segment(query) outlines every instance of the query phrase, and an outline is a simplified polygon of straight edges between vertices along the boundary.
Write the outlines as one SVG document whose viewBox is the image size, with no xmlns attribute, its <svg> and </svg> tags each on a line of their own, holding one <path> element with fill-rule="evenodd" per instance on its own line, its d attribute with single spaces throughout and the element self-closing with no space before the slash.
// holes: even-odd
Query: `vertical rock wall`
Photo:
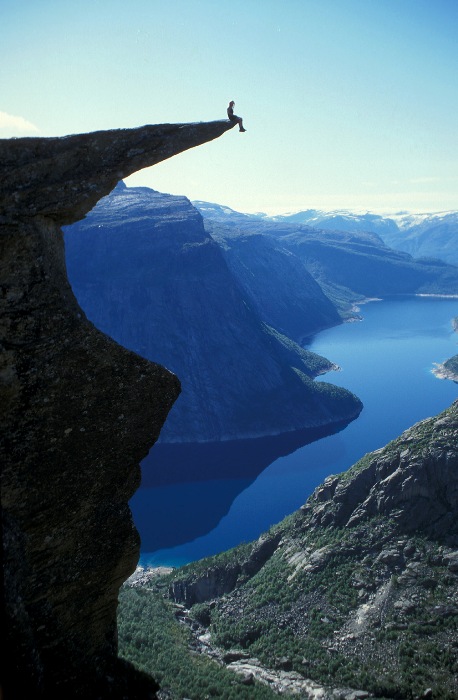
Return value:
<svg viewBox="0 0 458 700">
<path fill-rule="evenodd" d="M 196 124 L 147 126 L 137 129 L 71 136 L 58 139 L 11 139 L 0 142 L 2 193 L 0 200 L 0 238 L 1 258 L 0 321 L 1 363 L 0 367 L 2 551 L 3 558 L 1 635 L 8 651 L 1 679 L 4 698 L 25 697 L 154 697 L 155 682 L 145 679 L 117 659 L 116 612 L 119 586 L 134 570 L 139 558 L 139 540 L 127 503 L 140 484 L 140 463 L 156 440 L 167 415 L 181 388 L 173 373 L 122 348 L 100 332 L 83 315 L 67 282 L 61 225 L 78 220 L 125 175 L 222 135 L 232 125 L 227 121 Z"/>
</svg>

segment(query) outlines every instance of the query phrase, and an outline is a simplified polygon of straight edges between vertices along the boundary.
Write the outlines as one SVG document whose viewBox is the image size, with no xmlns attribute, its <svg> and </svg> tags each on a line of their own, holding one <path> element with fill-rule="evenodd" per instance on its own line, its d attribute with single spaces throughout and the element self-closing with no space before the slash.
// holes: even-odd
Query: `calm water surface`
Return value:
<svg viewBox="0 0 458 700">
<path fill-rule="evenodd" d="M 436 378 L 432 371 L 435 365 L 458 353 L 458 334 L 453 332 L 451 321 L 458 313 L 458 299 L 417 298 L 372 302 L 361 307 L 362 321 L 342 325 L 320 333 L 306 347 L 341 366 L 341 371 L 330 373 L 319 379 L 348 388 L 362 400 L 364 408 L 359 417 L 339 432 L 299 448 L 292 438 L 291 445 L 272 446 L 270 441 L 250 441 L 227 445 L 208 446 L 204 455 L 198 449 L 193 458 L 188 448 L 154 447 L 143 465 L 144 483 L 131 501 L 133 516 L 142 539 L 141 564 L 178 566 L 252 540 L 303 504 L 316 486 L 327 476 L 346 470 L 366 453 L 381 447 L 421 419 L 435 415 L 451 404 L 458 397 L 458 384 Z M 168 483 L 164 473 L 173 474 Z"/>
</svg>

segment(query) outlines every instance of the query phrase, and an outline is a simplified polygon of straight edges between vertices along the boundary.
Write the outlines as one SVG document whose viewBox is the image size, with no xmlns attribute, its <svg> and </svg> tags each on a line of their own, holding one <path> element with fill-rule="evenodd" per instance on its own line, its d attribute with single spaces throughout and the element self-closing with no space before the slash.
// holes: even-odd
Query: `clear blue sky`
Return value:
<svg viewBox="0 0 458 700">
<path fill-rule="evenodd" d="M 458 208 L 458 0 L 193 0 L 0 0 L 0 136 L 53 136 L 166 122 L 173 123 L 225 119 L 228 100 L 236 100 L 236 113 L 242 115 L 248 132 L 241 134 L 235 129 L 217 140 L 133 175 L 126 181 L 128 185 L 145 185 L 157 190 L 224 204 L 240 211 L 277 213 L 309 208 L 345 208 L 378 211 L 444 211 Z"/>
</svg>

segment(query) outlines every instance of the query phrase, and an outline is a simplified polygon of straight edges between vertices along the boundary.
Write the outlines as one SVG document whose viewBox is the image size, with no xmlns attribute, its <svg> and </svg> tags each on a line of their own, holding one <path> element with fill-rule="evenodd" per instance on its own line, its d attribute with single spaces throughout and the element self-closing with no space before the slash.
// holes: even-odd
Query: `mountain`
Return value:
<svg viewBox="0 0 458 700">
<path fill-rule="evenodd" d="M 143 700 L 164 697 L 153 678 L 119 654 L 118 591 L 138 562 L 139 540 L 127 505 L 140 482 L 139 463 L 154 443 L 180 390 L 180 382 L 170 370 L 121 346 L 95 328 L 77 302 L 67 279 L 62 228 L 82 219 L 99 199 L 109 195 L 120 178 L 223 135 L 232 125 L 226 121 L 203 123 L 154 125 L 53 138 L 18 138 L 0 141 L 2 257 L 1 338 L 2 348 L 1 397 L 2 431 L 0 447 L 2 466 L 2 628 L 4 645 L 1 684 L 1 698 L 31 697 L 102 698 L 109 700 Z M 380 517 L 367 557 L 384 545 L 391 532 L 397 534 L 395 555 L 383 550 L 376 564 L 391 566 L 398 552 L 415 564 L 396 578 L 388 592 L 414 575 L 414 593 L 397 601 L 395 624 L 415 623 L 408 633 L 428 632 L 428 653 L 443 676 L 438 692 L 447 697 L 448 670 L 455 661 L 456 639 L 449 632 L 455 616 L 454 604 L 443 605 L 444 590 L 454 601 L 457 564 L 452 548 L 455 534 L 455 415 L 451 412 L 411 435 L 399 454 L 399 467 L 391 474 L 388 462 L 363 464 L 354 476 L 360 486 L 373 484 L 376 499 L 368 500 L 367 517 Z M 191 228 L 191 239 L 181 239 L 180 255 L 169 254 L 170 269 L 161 271 L 172 296 L 184 254 L 196 259 L 194 290 L 199 288 L 209 260 L 223 260 L 221 250 L 198 226 Z M 152 655 L 147 635 L 135 638 L 135 647 L 144 659 L 174 661 L 179 642 L 190 631 L 162 614 L 166 605 L 164 598 L 157 600 L 157 618 L 141 618 L 150 627 L 157 622 Z M 268 327 L 278 369 L 287 357 L 302 382 L 295 384 L 286 368 L 283 375 L 294 389 L 313 383 L 308 375 L 328 366 L 328 361 L 298 352 L 293 343 Z M 280 542 L 276 533 L 246 550 L 248 564 L 242 572 L 252 578 L 254 570 L 276 576 L 268 561 L 278 561 Z M 413 533 L 404 547 L 403 518 L 396 517 L 403 497 L 420 499 L 426 514 L 417 513 L 418 534 Z M 334 507 L 327 503 L 321 511 L 302 512 L 306 532 L 310 524 L 311 548 L 327 545 L 320 514 L 324 509 L 332 521 Z M 346 488 L 344 479 L 327 485 L 318 502 L 337 501 Z M 164 226 L 158 218 L 156 231 L 160 247 L 168 251 L 167 201 L 163 203 Z M 402 487 L 394 496 L 394 523 L 386 522 L 390 481 Z M 226 292 L 251 315 L 251 308 L 235 284 Z M 355 514 L 363 517 L 350 532 L 359 534 L 366 513 L 349 493 Z M 315 397 L 322 410 L 337 401 L 326 388 L 323 395 Z M 409 664 L 418 652 L 408 637 L 402 651 Z M 336 396 L 338 402 L 358 410 L 358 402 L 347 393 Z M 234 692 L 239 699 L 253 679 L 248 672 Z M 110 262 L 123 271 L 123 257 L 114 249 Z M 429 644 L 433 633 L 446 631 L 439 647 Z M 208 675 L 203 685 L 208 696 L 216 694 Z M 186 675 L 187 668 L 180 657 L 176 677 Z M 413 468 L 424 465 L 427 479 L 419 478 Z M 135 624 L 128 632 L 123 628 L 123 641 L 136 635 Z M 376 567 L 375 588 L 387 572 Z M 140 246 L 133 259 L 141 267 L 144 255 Z M 355 538 L 355 554 L 364 542 L 364 532 Z M 293 586 L 301 596 L 304 591 L 299 574 Z M 443 544 L 434 549 L 434 537 L 440 538 L 448 525 Z M 144 302 L 143 287 L 136 288 L 134 298 Z M 98 271 L 88 254 L 84 260 L 93 273 Z M 153 601 L 153 595 L 138 593 L 142 603 Z M 176 590 L 186 591 L 188 571 Z M 180 213 L 171 212 L 180 234 Z M 283 630 L 281 614 L 274 619 L 277 630 Z M 410 602 L 416 617 L 403 621 L 409 610 Z M 198 616 L 206 621 L 209 614 L 205 605 Z M 351 560 L 343 581 L 351 581 Z M 247 608 L 248 641 L 253 640 Z M 272 697 L 263 686 L 257 697 Z M 277 590 L 282 591 L 285 577 L 279 576 Z M 434 494 L 437 508 L 432 508 L 428 493 Z M 214 613 L 221 616 L 224 636 L 224 608 Z M 371 596 L 371 587 L 365 586 L 362 594 Z M 207 575 L 209 592 L 215 578 Z M 208 672 L 194 653 L 196 665 Z M 242 584 L 236 564 L 236 585 Z M 394 628 L 381 629 L 389 637 Z M 281 601 L 287 613 L 289 599 Z M 173 626 L 171 646 L 166 644 Z M 168 300 L 159 298 L 158 308 Z M 331 547 L 339 538 L 331 536 Z"/>
<path fill-rule="evenodd" d="M 303 261 L 309 271 L 320 284 L 329 298 L 339 300 L 343 290 L 355 299 L 412 294 L 458 294 L 458 268 L 438 260 L 413 259 L 409 254 L 389 248 L 372 234 L 313 230 L 304 232 L 300 229 L 296 232 L 281 238 L 282 244 Z"/>
<path fill-rule="evenodd" d="M 398 228 L 395 222 L 391 218 L 387 218 L 380 215 L 369 213 L 359 214 L 344 210 L 339 210 L 328 212 L 312 209 L 307 210 L 294 213 L 269 217 L 273 221 L 287 223 L 295 223 L 303 224 L 324 230 L 354 232 L 369 232 L 377 234 L 384 240 L 386 235 L 398 233 Z"/>
<path fill-rule="evenodd" d="M 122 654 L 145 671 L 163 674 L 163 685 L 174 687 L 173 668 L 147 651 L 154 643 L 156 629 L 146 630 L 142 620 L 151 619 L 150 607 L 161 600 L 163 621 L 170 620 L 166 638 L 178 639 L 177 625 L 186 626 L 189 637 L 182 653 L 189 655 L 189 666 L 195 665 L 194 656 L 213 661 L 212 671 L 207 663 L 207 677 L 217 684 L 222 668 L 234 672 L 234 683 L 268 686 L 278 694 L 295 693 L 305 698 L 342 699 L 369 698 L 437 698 L 455 700 L 458 639 L 458 401 L 439 415 L 419 422 L 385 447 L 366 455 L 347 472 L 326 478 L 301 509 L 270 529 L 254 543 L 244 544 L 228 552 L 186 566 L 158 578 L 143 570 L 127 582 L 121 594 L 120 634 Z M 143 655 L 138 654 L 138 639 L 142 639 Z"/>
<path fill-rule="evenodd" d="M 330 228 L 321 227 L 327 222 L 316 211 L 297 214 L 298 222 L 293 221 L 288 217 L 264 217 L 260 215 L 240 215 L 229 208 L 197 201 L 197 206 L 205 218 L 207 228 L 221 244 L 230 264 L 245 285 L 254 285 L 255 275 L 251 270 L 257 263 L 257 257 L 262 255 L 260 247 L 262 239 L 269 239 L 276 249 L 293 255 L 297 266 L 299 262 L 319 285 L 326 298 L 337 308 L 342 318 L 355 317 L 353 305 L 365 299 L 410 294 L 439 294 L 450 295 L 458 293 L 458 269 L 438 259 L 416 259 L 406 253 L 389 247 L 382 239 L 378 232 L 367 230 L 366 225 L 371 221 L 375 222 L 373 228 L 388 231 L 395 225 L 376 216 L 360 220 L 353 216 L 348 216 L 344 223 L 342 216 L 334 216 L 329 224 Z M 300 218 L 305 220 L 319 222 L 320 228 L 301 223 Z M 251 261 L 247 259 L 248 239 L 253 250 Z M 337 218 L 343 228 L 339 231 L 333 228 Z M 237 271 L 234 264 L 237 258 L 239 262 Z M 260 249 L 254 253 L 255 245 Z"/>
<path fill-rule="evenodd" d="M 369 213 L 359 214 L 344 210 L 327 212 L 316 210 L 308 210 L 292 214 L 269 217 L 271 220 L 279 222 L 300 223 L 326 230 L 335 230 L 351 232 L 363 231 L 375 233 L 390 247 L 406 252 L 416 258 L 437 258 L 453 265 L 458 265 L 458 212 L 454 211 L 429 214 L 414 214 L 406 212 L 399 212 L 384 216 Z"/>
<path fill-rule="evenodd" d="M 2 647 L 1 698 L 93 698 L 139 700 L 154 697 L 158 684 L 118 657 L 117 624 L 118 591 L 124 580 L 135 570 L 141 545 L 127 504 L 140 484 L 140 462 L 154 444 L 170 408 L 180 392 L 180 382 L 169 370 L 120 346 L 91 325 L 74 297 L 66 275 L 62 227 L 80 219 L 104 196 L 112 190 L 120 178 L 223 135 L 231 126 L 227 120 L 207 123 L 164 124 L 47 138 L 16 138 L 0 140 L 1 277 L 3 288 L 0 319 L 1 359 L 0 407 L 2 427 L 0 439 L 2 540 Z"/>
<path fill-rule="evenodd" d="M 146 188 L 128 188 L 121 184 L 85 218 L 65 230 L 67 267 L 73 290 L 91 321 L 122 345 L 150 359 L 154 358 L 179 375 L 183 388 L 159 439 L 165 443 L 244 439 L 327 425 L 356 416 L 354 400 L 341 392 L 338 406 L 336 389 L 312 382 L 314 376 L 331 368 L 331 362 L 302 350 L 297 344 L 322 329 L 355 317 L 354 305 L 369 298 L 403 294 L 454 294 L 458 288 L 458 269 L 437 260 L 416 260 L 407 254 L 388 247 L 376 233 L 324 230 L 298 223 L 266 220 L 262 215 L 246 215 L 216 204 L 195 203 L 205 217 L 185 198 L 162 194 Z"/>
<path fill-rule="evenodd" d="M 407 252 L 416 257 L 429 257 L 439 258 L 453 265 L 458 265 L 458 212 L 443 212 L 445 213 L 415 215 L 409 214 L 397 214 L 392 217 L 399 227 L 399 234 L 394 234 L 390 231 L 386 236 L 381 234 L 387 244 Z"/>
<path fill-rule="evenodd" d="M 335 304 L 327 297 L 302 260 L 279 241 L 270 236 L 250 231 L 237 235 L 230 226 L 221 227 L 206 219 L 205 227 L 215 241 L 219 243 L 228 267 L 262 320 L 288 336 L 299 342 L 323 329 L 340 324 L 343 320 Z"/>
<path fill-rule="evenodd" d="M 249 295 L 227 263 L 220 246 L 204 228 L 202 217 L 186 198 L 163 194 L 144 188 L 128 188 L 121 184 L 98 204 L 85 218 L 65 230 L 66 257 L 69 278 L 79 303 L 94 324 L 122 345 L 147 358 L 154 358 L 180 376 L 182 391 L 161 433 L 160 442 L 199 442 L 250 438 L 330 425 L 354 418 L 361 411 L 361 404 L 351 393 L 328 384 L 313 382 L 313 377 L 332 368 L 332 362 L 304 350 L 284 333 L 290 330 L 288 323 L 278 329 L 279 311 L 260 313 L 260 300 Z M 304 267 L 300 266 L 298 286 L 302 285 L 298 312 L 289 314 L 288 321 L 294 317 L 297 336 L 342 322 L 337 312 Z M 312 313 L 314 303 L 321 305 L 323 313 Z M 287 293 L 283 292 L 283 306 L 287 305 Z"/>
<path fill-rule="evenodd" d="M 436 258 L 453 265 L 458 265 L 458 212 L 453 211 L 430 214 L 416 214 L 405 212 L 399 212 L 383 216 L 369 212 L 359 213 L 346 210 L 327 211 L 310 209 L 288 214 L 269 216 L 265 214 L 242 214 L 222 205 L 195 200 L 194 204 L 204 217 L 223 224 L 235 224 L 240 228 L 254 225 L 258 222 L 274 222 L 280 225 L 297 225 L 308 226 L 324 231 L 337 231 L 351 233 L 374 233 L 388 246 L 396 250 L 407 252 L 415 258 Z"/>
<path fill-rule="evenodd" d="M 382 232 L 398 232 L 398 226 L 394 220 L 370 213 L 360 214 L 351 212 L 347 210 L 325 211 L 310 209 L 289 214 L 269 215 L 264 213 L 250 214 L 243 214 L 223 205 L 196 200 L 192 203 L 201 213 L 204 218 L 223 224 L 235 224 L 240 227 L 253 226 L 258 222 L 266 224 L 276 224 L 277 231 L 285 230 L 291 232 L 296 226 L 309 227 L 316 229 L 356 233 L 373 233 L 383 238 Z"/>
<path fill-rule="evenodd" d="M 205 219 L 209 219 L 223 223 L 236 223 L 240 225 L 251 225 L 258 220 L 263 220 L 267 217 L 264 213 L 254 214 L 247 214 L 238 212 L 229 207 L 215 203 L 211 203 L 200 200 L 193 200 L 192 203 L 194 207 L 198 210 Z"/>
</svg>

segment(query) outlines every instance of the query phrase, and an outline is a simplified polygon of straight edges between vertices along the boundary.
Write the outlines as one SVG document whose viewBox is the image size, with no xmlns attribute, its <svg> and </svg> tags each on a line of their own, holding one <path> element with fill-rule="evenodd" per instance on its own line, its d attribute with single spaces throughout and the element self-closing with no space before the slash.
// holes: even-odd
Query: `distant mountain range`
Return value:
<svg viewBox="0 0 458 700">
<path fill-rule="evenodd" d="M 289 214 L 270 216 L 263 214 L 241 214 L 227 207 L 201 201 L 192 202 L 203 216 L 224 223 L 231 223 L 243 226 L 255 221 L 275 222 L 281 224 L 301 224 L 324 230 L 344 231 L 349 233 L 364 232 L 377 234 L 388 246 L 408 253 L 417 258 L 428 257 L 438 258 L 451 264 L 458 265 L 458 211 L 416 214 L 405 212 L 399 212 L 383 216 L 367 212 L 363 214 L 344 210 L 327 211 L 311 209 Z"/>
<path fill-rule="evenodd" d="M 440 259 L 441 248 L 434 257 L 414 258 L 409 254 L 390 247 L 380 235 L 383 230 L 386 237 L 395 230 L 396 224 L 377 215 L 350 215 L 346 218 L 335 213 L 326 214 L 311 210 L 291 215 L 272 217 L 260 214 L 252 215 L 241 214 L 218 204 L 197 201 L 193 204 L 205 218 L 206 227 L 214 238 L 220 242 L 227 257 L 244 256 L 248 239 L 252 248 L 260 243 L 261 238 L 299 259 L 335 306 L 344 319 L 353 314 L 353 304 L 361 299 L 403 294 L 458 294 L 457 268 Z M 314 222 L 312 226 L 304 221 Z"/>
<path fill-rule="evenodd" d="M 354 305 L 369 298 L 403 294 L 453 294 L 458 292 L 458 268 L 438 260 L 416 260 L 408 254 L 388 247 L 377 232 L 318 228 L 296 221 L 241 214 L 219 205 L 197 202 L 143 188 L 127 188 L 122 182 L 82 220 L 65 229 L 68 276 L 80 305 L 94 324 L 124 346 L 171 369 L 181 380 L 182 390 L 159 437 L 161 442 L 204 442 L 258 437 L 341 423 L 357 417 L 362 405 L 354 395 L 330 384 L 313 382 L 313 378 L 333 368 L 332 361 L 302 349 L 303 339 L 355 316 Z"/>
</svg>

